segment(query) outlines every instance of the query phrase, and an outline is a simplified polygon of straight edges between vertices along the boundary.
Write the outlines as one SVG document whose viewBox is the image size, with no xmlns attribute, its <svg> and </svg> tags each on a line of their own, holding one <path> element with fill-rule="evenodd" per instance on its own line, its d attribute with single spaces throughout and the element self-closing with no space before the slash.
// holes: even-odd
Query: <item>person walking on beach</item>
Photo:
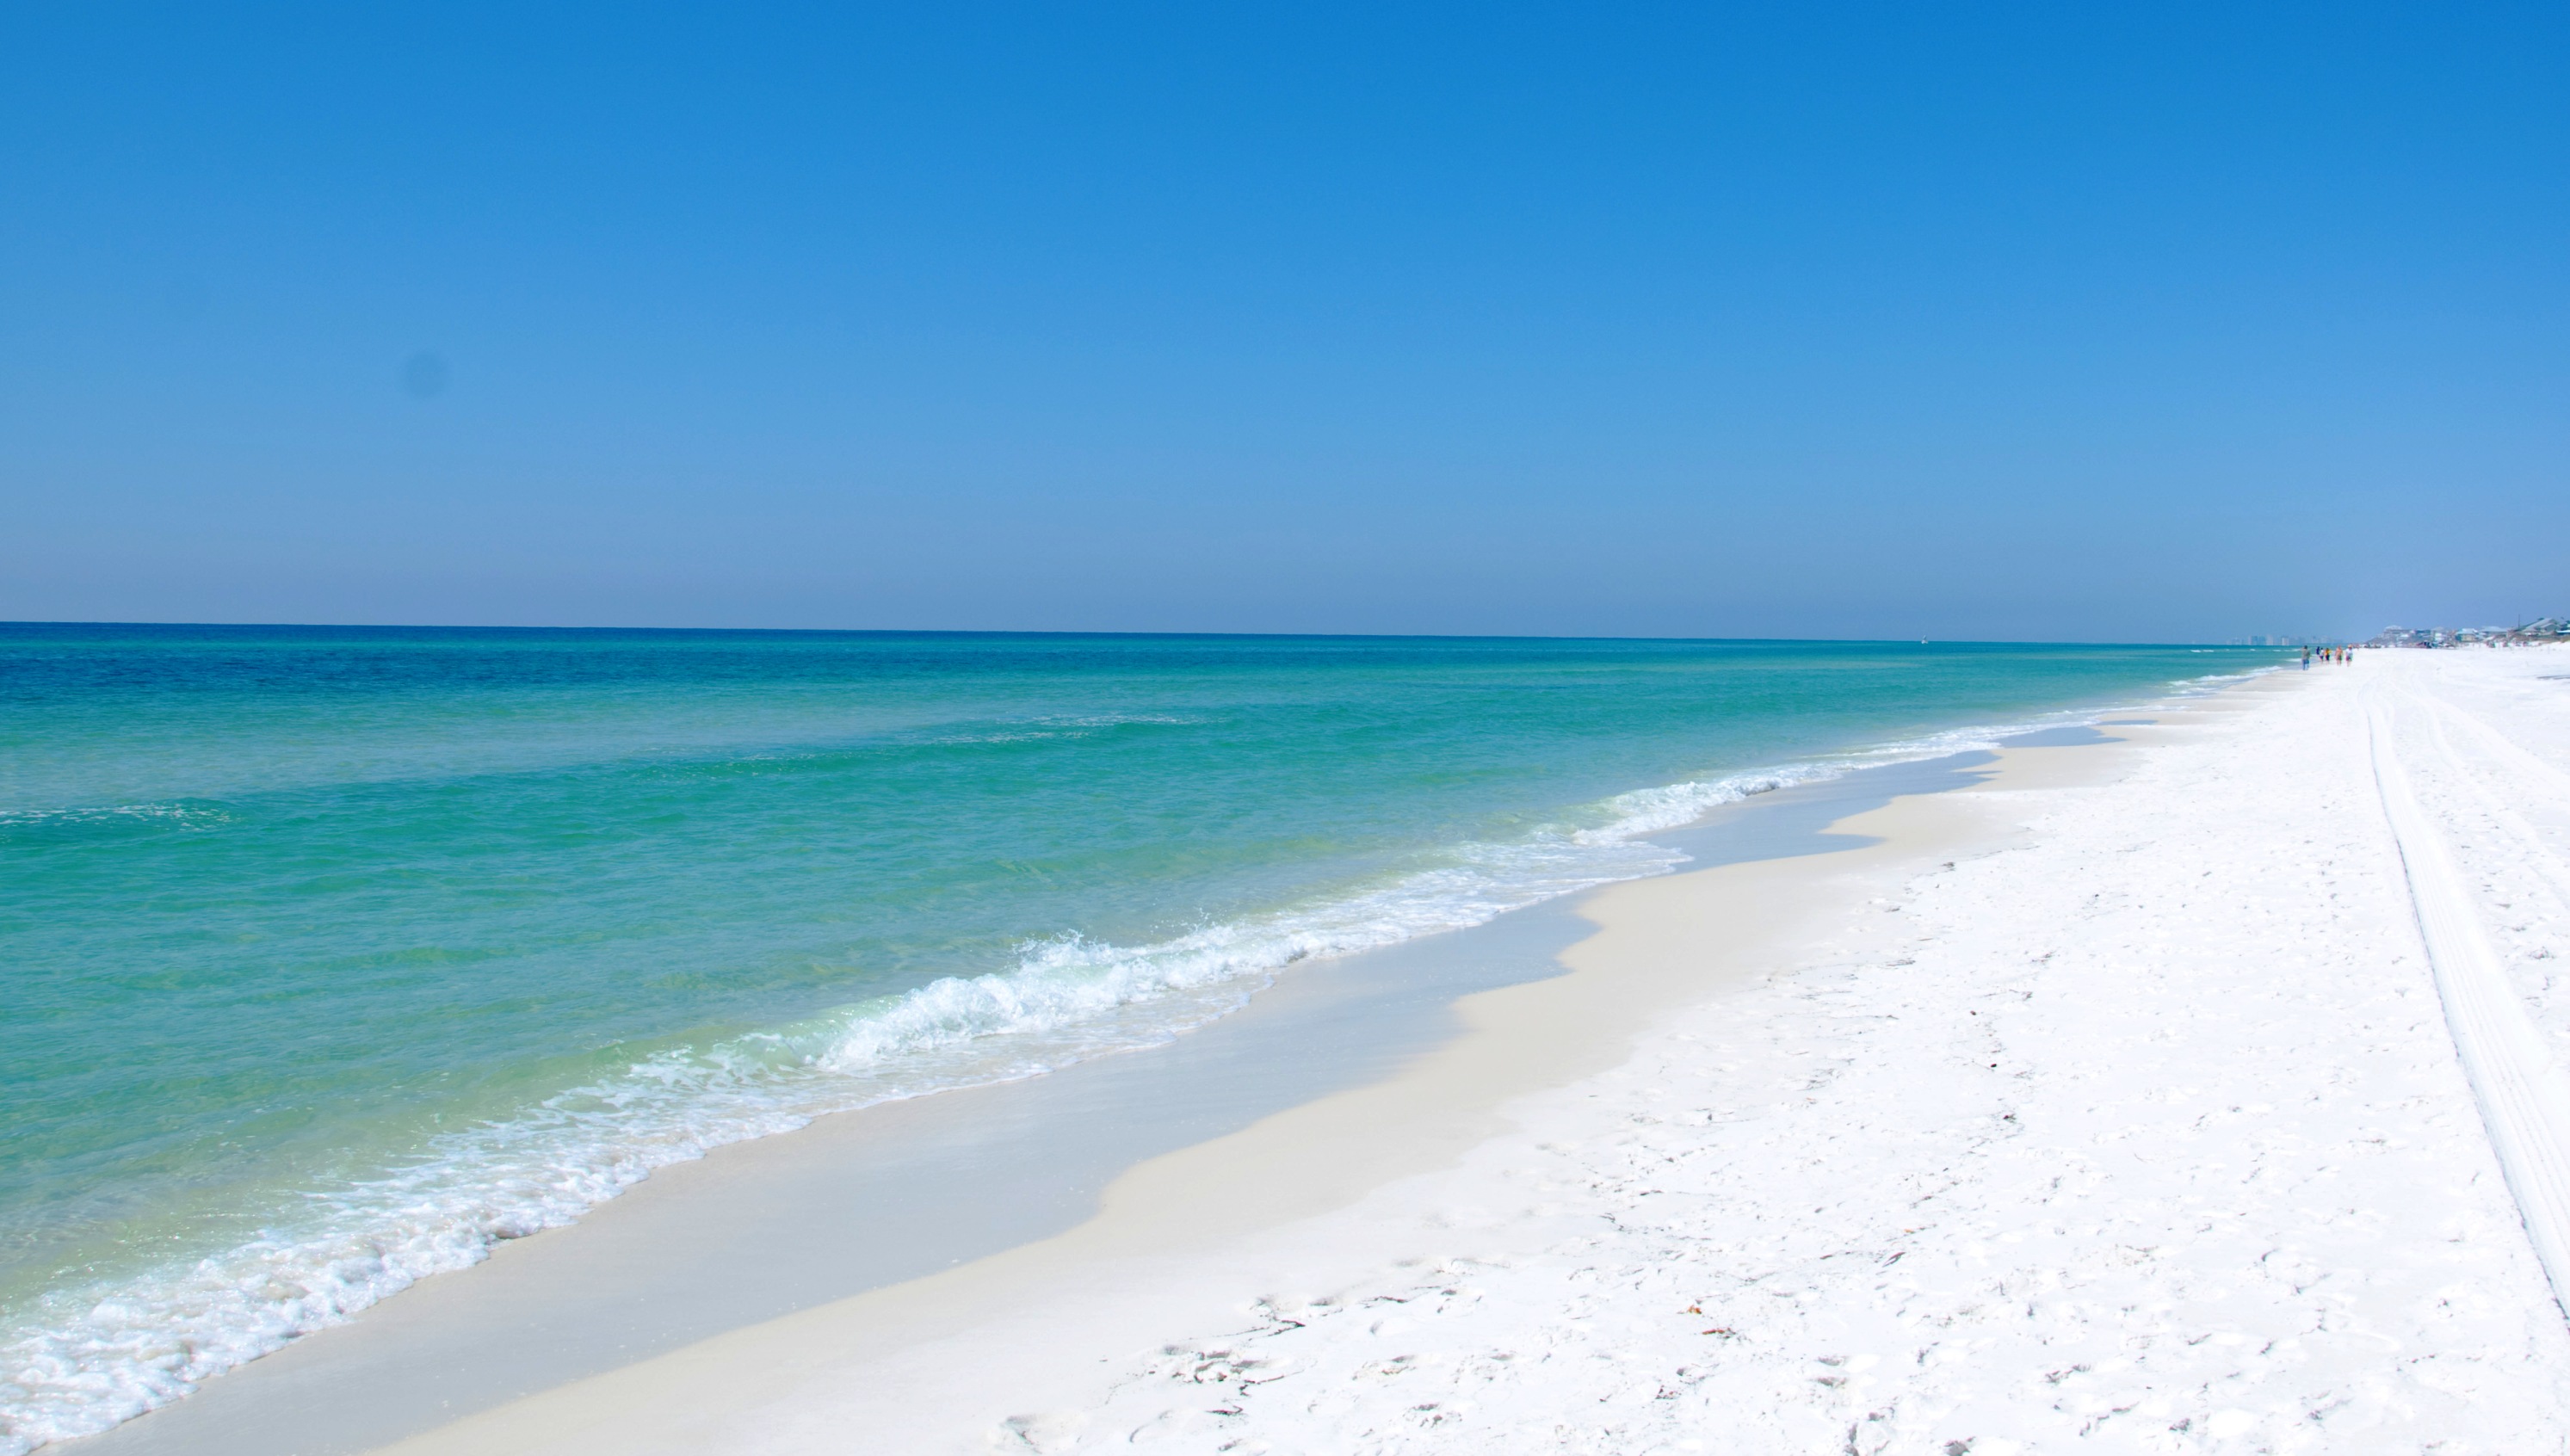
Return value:
<svg viewBox="0 0 2570 1456">
<path fill-rule="evenodd" d="M 2308 672 L 2312 659 L 2312 649 L 2307 646 L 2302 650 L 2301 667 L 2303 671 Z"/>
</svg>

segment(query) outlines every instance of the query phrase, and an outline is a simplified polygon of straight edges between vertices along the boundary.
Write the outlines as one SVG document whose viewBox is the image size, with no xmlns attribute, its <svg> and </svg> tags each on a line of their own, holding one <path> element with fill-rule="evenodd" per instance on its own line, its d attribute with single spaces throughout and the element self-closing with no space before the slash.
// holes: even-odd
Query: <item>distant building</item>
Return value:
<svg viewBox="0 0 2570 1456">
<path fill-rule="evenodd" d="M 2363 645 L 2377 647 L 2447 648 L 2466 645 L 2495 645 L 2503 643 L 2570 640 L 2570 617 L 2548 616 L 2518 627 L 2424 628 L 2389 626 Z"/>
</svg>

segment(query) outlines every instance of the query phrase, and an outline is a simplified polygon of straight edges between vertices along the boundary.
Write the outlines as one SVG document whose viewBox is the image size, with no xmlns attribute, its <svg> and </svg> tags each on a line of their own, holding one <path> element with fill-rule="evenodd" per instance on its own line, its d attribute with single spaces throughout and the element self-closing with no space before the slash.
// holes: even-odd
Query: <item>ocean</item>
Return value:
<svg viewBox="0 0 2570 1456">
<path fill-rule="evenodd" d="M 103 1428 L 507 1240 L 570 1221 L 662 1165 L 836 1111 L 1148 1047 L 1235 1008 L 1295 960 L 1385 945 L 1683 862 L 1651 836 L 1767 788 L 1951 751 L 2266 667 L 2283 654 L 2259 649 L 1711 641 L 0 625 L 0 1454 Z"/>
</svg>

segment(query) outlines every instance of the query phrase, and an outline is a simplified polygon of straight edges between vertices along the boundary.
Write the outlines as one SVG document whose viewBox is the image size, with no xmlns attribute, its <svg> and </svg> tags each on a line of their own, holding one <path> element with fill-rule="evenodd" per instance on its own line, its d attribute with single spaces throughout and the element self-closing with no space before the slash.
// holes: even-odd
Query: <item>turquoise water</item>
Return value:
<svg viewBox="0 0 2570 1456">
<path fill-rule="evenodd" d="M 1991 728 L 2160 694 L 2170 683 L 2254 669 L 2278 654 L 2244 650 L 1712 642 L 0 626 L 0 1453 L 111 1423 L 504 1239 L 568 1220 L 663 1163 L 841 1108 L 1146 1044 L 1229 1009 L 1290 961 L 1477 922 L 1518 905 L 1678 863 L 1648 836 L 1763 786 L 1980 742 Z"/>
</svg>

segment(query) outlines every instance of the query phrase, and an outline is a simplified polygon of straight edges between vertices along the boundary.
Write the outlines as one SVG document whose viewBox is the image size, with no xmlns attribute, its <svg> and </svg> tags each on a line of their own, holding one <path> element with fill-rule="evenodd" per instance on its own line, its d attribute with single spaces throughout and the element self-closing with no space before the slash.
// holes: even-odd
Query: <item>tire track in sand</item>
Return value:
<svg viewBox="0 0 2570 1456">
<path fill-rule="evenodd" d="M 2391 715 L 2377 694 L 2368 692 L 2368 730 L 2377 790 L 2410 887 L 2416 918 L 2459 1059 L 2475 1094 L 2491 1142 L 2558 1305 L 2570 1313 L 2570 1085 L 2512 987 L 2447 850 L 2419 810 L 2393 744 Z"/>
</svg>

